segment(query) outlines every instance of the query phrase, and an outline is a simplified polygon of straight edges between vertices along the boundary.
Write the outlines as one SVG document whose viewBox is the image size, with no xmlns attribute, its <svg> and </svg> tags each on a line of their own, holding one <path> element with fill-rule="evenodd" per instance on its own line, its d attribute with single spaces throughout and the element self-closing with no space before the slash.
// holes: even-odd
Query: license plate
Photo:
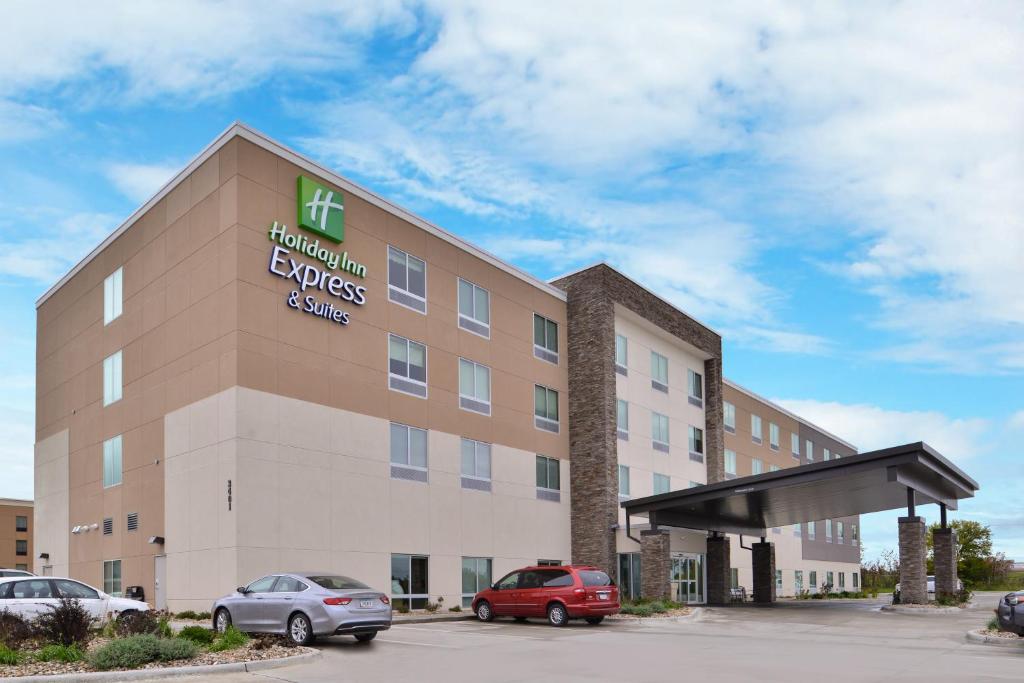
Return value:
<svg viewBox="0 0 1024 683">
<path fill-rule="evenodd" d="M 597 596 L 599 600 L 607 600 L 609 597 L 610 593 L 608 592 L 599 592 L 598 591 Z"/>
<path fill-rule="evenodd" d="M 360 607 L 363 608 L 369 608 L 373 607 L 374 600 L 370 599 L 365 599 L 360 601 Z"/>
</svg>

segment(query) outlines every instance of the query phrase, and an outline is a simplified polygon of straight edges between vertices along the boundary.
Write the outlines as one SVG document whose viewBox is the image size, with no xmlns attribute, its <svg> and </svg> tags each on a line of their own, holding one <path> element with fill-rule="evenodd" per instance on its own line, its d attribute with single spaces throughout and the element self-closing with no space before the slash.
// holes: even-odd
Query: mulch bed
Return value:
<svg viewBox="0 0 1024 683">
<path fill-rule="evenodd" d="M 646 616 L 642 616 L 630 614 L 622 614 L 611 615 L 607 618 L 617 620 L 619 619 L 626 620 L 651 619 L 668 618 L 687 616 L 691 614 L 693 610 L 689 607 L 674 608 L 662 613 L 656 613 Z"/>
</svg>

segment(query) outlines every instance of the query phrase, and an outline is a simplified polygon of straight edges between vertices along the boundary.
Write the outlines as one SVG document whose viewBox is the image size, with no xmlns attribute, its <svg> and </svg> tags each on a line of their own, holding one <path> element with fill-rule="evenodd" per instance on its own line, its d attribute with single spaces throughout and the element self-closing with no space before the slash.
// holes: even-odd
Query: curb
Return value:
<svg viewBox="0 0 1024 683">
<path fill-rule="evenodd" d="M 697 607 L 692 610 L 691 614 L 675 617 L 648 617 L 635 619 L 625 618 L 615 618 L 607 620 L 611 623 L 619 625 L 624 625 L 635 624 L 645 626 L 654 626 L 675 623 L 686 623 L 692 621 L 698 621 L 704 617 L 705 608 Z"/>
<path fill-rule="evenodd" d="M 963 608 L 954 606 L 946 607 L 913 607 L 901 605 L 885 605 L 881 606 L 880 611 L 918 616 L 939 616 L 949 614 L 961 614 L 974 605 L 970 603 Z"/>
<path fill-rule="evenodd" d="M 1024 638 L 1019 637 L 1014 640 L 996 637 L 988 635 L 979 630 L 971 630 L 966 632 L 965 636 L 968 641 L 990 645 L 1017 649 L 1024 652 Z"/>
<path fill-rule="evenodd" d="M 464 614 L 458 613 L 430 616 L 419 616 L 404 618 L 393 616 L 392 621 L 392 626 L 404 624 L 416 624 L 438 622 L 463 621 L 476 620 L 477 618 L 473 612 L 469 612 Z"/>
<path fill-rule="evenodd" d="M 77 672 L 64 674 L 20 676 L 0 679 L 8 681 L 24 681 L 28 683 L 62 683 L 72 681 L 91 681 L 95 682 L 134 681 L 170 677 L 247 672 L 274 669 L 301 663 L 306 663 L 321 656 L 318 650 L 294 656 L 257 661 L 207 665 L 171 667 L 158 667 L 125 671 L 97 672 Z"/>
</svg>

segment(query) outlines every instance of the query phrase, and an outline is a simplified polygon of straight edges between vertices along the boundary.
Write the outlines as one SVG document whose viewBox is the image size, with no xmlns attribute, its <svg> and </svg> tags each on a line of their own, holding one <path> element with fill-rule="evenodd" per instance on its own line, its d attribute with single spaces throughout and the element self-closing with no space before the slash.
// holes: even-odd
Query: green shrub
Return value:
<svg viewBox="0 0 1024 683">
<path fill-rule="evenodd" d="M 102 670 L 119 669 L 134 669 L 154 661 L 171 661 L 191 658 L 197 653 L 196 644 L 184 639 L 161 639 L 151 634 L 142 634 L 114 640 L 99 648 L 88 656 L 88 661 L 94 668 Z"/>
<path fill-rule="evenodd" d="M 650 617 L 654 612 L 650 604 L 639 602 L 631 604 L 623 604 L 620 609 L 620 613 L 640 617 Z"/>
<path fill-rule="evenodd" d="M 218 636 L 208 649 L 212 652 L 218 652 L 230 650 L 246 645 L 250 638 L 231 624 L 225 631 Z"/>
<path fill-rule="evenodd" d="M 209 621 L 212 617 L 211 613 L 207 611 L 203 611 L 196 614 L 196 619 L 201 620 L 205 620 Z"/>
<path fill-rule="evenodd" d="M 185 639 L 202 646 L 209 645 L 214 641 L 216 633 L 213 630 L 198 626 L 186 626 L 179 633 L 177 637 Z"/>
<path fill-rule="evenodd" d="M 458 612 L 462 612 L 462 608 L 460 605 L 456 605 L 450 608 L 449 607 L 449 612 L 458 613 Z"/>
<path fill-rule="evenodd" d="M 152 612 L 131 611 L 119 615 L 114 621 L 114 631 L 116 636 L 121 638 L 134 635 L 147 634 L 156 634 L 158 627 L 158 621 L 156 615 Z"/>
<path fill-rule="evenodd" d="M 438 611 L 440 604 L 431 602 L 428 601 L 424 607 L 425 611 L 432 614 Z"/>
<path fill-rule="evenodd" d="M 988 622 L 985 629 L 992 631 L 996 631 L 1000 630 L 1000 627 L 997 618 L 993 617 Z"/>
<path fill-rule="evenodd" d="M 11 649 L 0 642 L 0 665 L 9 665 L 13 666 L 21 663 L 24 657 L 23 653 Z"/>
<path fill-rule="evenodd" d="M 191 610 L 188 610 L 177 613 L 175 616 L 181 619 L 187 619 L 194 620 L 200 618 L 196 612 Z"/>
<path fill-rule="evenodd" d="M 661 601 L 652 601 L 649 606 L 653 614 L 654 612 L 659 614 L 667 612 L 669 608 Z"/>
<path fill-rule="evenodd" d="M 821 593 L 816 593 L 811 596 L 811 599 L 818 600 L 824 599 L 826 597 L 825 594 Z"/>
<path fill-rule="evenodd" d="M 0 644 L 12 650 L 18 650 L 28 640 L 32 638 L 32 629 L 31 624 L 18 614 L 11 612 L 5 607 L 0 613 Z"/>
<path fill-rule="evenodd" d="M 86 644 L 88 640 L 93 619 L 89 612 L 84 608 L 79 600 L 71 598 L 61 598 L 56 605 L 46 605 L 48 611 L 41 614 L 35 619 L 34 626 L 35 630 L 45 643 L 54 643 L 68 646 L 74 644 Z"/>
<path fill-rule="evenodd" d="M 63 662 L 68 663 L 81 661 L 85 656 L 84 651 L 77 645 L 72 645 L 68 646 L 56 644 L 50 644 L 45 646 L 35 654 L 35 660 L 45 662 Z"/>
<path fill-rule="evenodd" d="M 189 659 L 196 655 L 199 647 L 193 642 L 185 639 L 171 638 L 159 640 L 159 648 L 157 654 L 157 658 L 161 661 L 174 661 L 178 660 Z"/>
</svg>

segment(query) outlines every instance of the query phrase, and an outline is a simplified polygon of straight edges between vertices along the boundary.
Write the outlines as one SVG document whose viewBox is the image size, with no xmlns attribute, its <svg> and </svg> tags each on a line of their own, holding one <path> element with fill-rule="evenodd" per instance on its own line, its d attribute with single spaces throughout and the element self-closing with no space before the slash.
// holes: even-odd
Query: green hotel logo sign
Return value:
<svg viewBox="0 0 1024 683">
<path fill-rule="evenodd" d="M 344 199 L 342 193 L 331 189 L 309 178 L 300 175 L 297 179 L 297 193 L 298 223 L 300 227 L 324 237 L 336 243 L 342 242 L 344 238 Z"/>
</svg>

